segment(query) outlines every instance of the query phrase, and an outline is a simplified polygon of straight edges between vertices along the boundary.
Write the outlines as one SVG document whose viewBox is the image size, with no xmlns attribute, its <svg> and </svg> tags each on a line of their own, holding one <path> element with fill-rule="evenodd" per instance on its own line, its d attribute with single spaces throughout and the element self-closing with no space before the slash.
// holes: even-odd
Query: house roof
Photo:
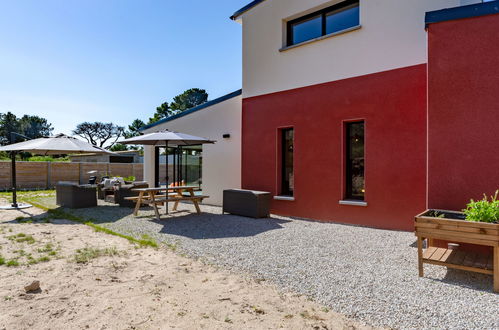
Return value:
<svg viewBox="0 0 499 330">
<path fill-rule="evenodd" d="M 242 89 L 238 90 L 223 96 L 207 102 L 195 107 L 184 111 L 177 114 L 160 120 L 154 123 L 146 125 L 139 130 L 141 131 L 160 125 L 160 124 L 174 120 L 178 118 L 186 116 L 190 114 L 209 107 L 225 101 L 234 97 L 238 96 L 242 94 Z"/>
<path fill-rule="evenodd" d="M 490 1 L 487 2 L 458 7 L 439 10 L 428 12 L 427 11 L 425 19 L 426 26 L 427 28 L 429 24 L 459 19 L 475 17 L 499 13 L 499 1 Z"/>
<path fill-rule="evenodd" d="M 255 0 L 235 12 L 230 18 L 230 19 L 235 20 L 244 13 L 250 10 L 257 5 L 266 0 Z"/>
</svg>

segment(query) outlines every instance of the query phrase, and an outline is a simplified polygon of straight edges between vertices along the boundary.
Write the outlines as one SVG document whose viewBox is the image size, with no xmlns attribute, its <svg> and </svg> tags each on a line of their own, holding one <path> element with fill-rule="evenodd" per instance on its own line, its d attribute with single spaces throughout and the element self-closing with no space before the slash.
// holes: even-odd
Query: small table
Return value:
<svg viewBox="0 0 499 330">
<path fill-rule="evenodd" d="M 160 220 L 160 215 L 157 206 L 159 204 L 165 204 L 165 213 L 168 213 L 168 202 L 175 202 L 173 209 L 176 211 L 180 201 L 192 201 L 199 215 L 201 211 L 199 204 L 202 200 L 210 196 L 195 195 L 194 190 L 199 187 L 195 186 L 177 186 L 175 187 L 141 188 L 133 189 L 132 190 L 140 193 L 135 197 L 127 197 L 126 200 L 136 200 L 136 204 L 133 215 L 137 216 L 141 205 L 145 204 L 147 205 L 151 205 L 154 209 L 157 219 Z M 190 196 L 184 196 L 183 192 L 188 192 Z M 163 192 L 166 194 L 159 194 Z"/>
</svg>

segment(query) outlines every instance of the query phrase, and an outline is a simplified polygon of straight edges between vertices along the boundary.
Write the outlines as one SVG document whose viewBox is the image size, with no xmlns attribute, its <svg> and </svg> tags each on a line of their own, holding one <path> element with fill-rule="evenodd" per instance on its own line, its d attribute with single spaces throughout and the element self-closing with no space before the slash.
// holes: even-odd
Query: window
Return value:
<svg viewBox="0 0 499 330">
<path fill-rule="evenodd" d="M 346 199 L 360 200 L 364 200 L 365 189 L 364 170 L 364 144 L 365 126 L 363 121 L 359 122 L 346 123 Z"/>
<path fill-rule="evenodd" d="M 309 40 L 330 34 L 339 32 L 346 29 L 360 25 L 359 16 L 359 0 L 348 0 L 322 10 L 288 22 L 287 35 L 287 45 L 290 46 Z"/>
<path fill-rule="evenodd" d="M 285 196 L 293 196 L 294 190 L 294 168 L 293 163 L 294 141 L 294 129 L 292 128 L 281 129 L 281 160 L 282 174 L 281 191 L 280 195 Z"/>
</svg>

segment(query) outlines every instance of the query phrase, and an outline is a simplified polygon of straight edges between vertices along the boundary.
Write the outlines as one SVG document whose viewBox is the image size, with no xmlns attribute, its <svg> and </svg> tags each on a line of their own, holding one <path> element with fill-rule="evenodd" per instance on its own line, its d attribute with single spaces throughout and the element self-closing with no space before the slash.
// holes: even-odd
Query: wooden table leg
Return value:
<svg viewBox="0 0 499 330">
<path fill-rule="evenodd" d="M 149 194 L 152 205 L 156 215 L 156 217 L 159 222 L 160 219 L 161 221 L 160 216 L 155 199 L 155 195 L 154 192 L 150 192 Z"/>
<path fill-rule="evenodd" d="M 199 204 L 197 199 L 193 199 L 192 201 L 195 207 L 198 214 L 202 213 L 201 212 L 201 208 L 200 210 Z M 191 197 L 195 197 L 195 194 L 193 189 L 192 188 L 188 190 Z"/>
<path fill-rule="evenodd" d="M 419 236 L 417 238 L 418 260 L 418 263 L 419 277 L 423 277 L 424 276 L 423 261 L 423 253 L 422 249 L 423 245 L 423 238 Z"/>
<path fill-rule="evenodd" d="M 494 286 L 493 284 L 494 292 L 499 293 L 499 247 L 497 246 L 494 247 L 493 256 L 494 260 L 493 267 L 494 272 L 493 276 L 493 280 Z"/>
<path fill-rule="evenodd" d="M 145 192 L 141 191 L 139 193 L 138 199 L 136 203 L 135 209 L 134 210 L 133 215 L 136 216 L 138 215 L 138 212 L 142 202 L 142 200 L 144 193 Z"/>
<path fill-rule="evenodd" d="M 177 210 L 179 204 L 179 201 L 175 201 L 173 208 L 174 211 L 178 211 Z M 180 197 L 184 196 L 182 195 L 183 191 L 182 189 L 175 191 L 177 192 L 177 196 Z"/>
</svg>

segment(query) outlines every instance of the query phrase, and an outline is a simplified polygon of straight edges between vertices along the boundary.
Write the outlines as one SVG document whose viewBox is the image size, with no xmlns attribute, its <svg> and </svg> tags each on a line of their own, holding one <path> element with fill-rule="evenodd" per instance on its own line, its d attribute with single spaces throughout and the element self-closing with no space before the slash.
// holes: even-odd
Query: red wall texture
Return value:
<svg viewBox="0 0 499 330">
<path fill-rule="evenodd" d="M 276 195 L 280 179 L 278 164 L 280 157 L 278 147 L 278 128 L 292 126 L 295 130 L 294 157 L 295 201 L 272 201 L 272 213 L 336 222 L 358 224 L 379 228 L 413 230 L 413 217 L 426 208 L 426 64 L 405 68 L 250 98 L 243 99 L 242 178 L 242 188 L 269 191 Z M 344 193 L 344 142 L 343 134 L 344 120 L 365 119 L 365 171 L 367 207 L 339 205 Z"/>
<path fill-rule="evenodd" d="M 428 203 L 431 208 L 452 209 L 457 210 L 462 209 L 471 198 L 480 199 L 483 193 L 492 194 L 499 186 L 499 66 L 497 61 L 499 52 L 499 15 L 485 16 L 431 24 L 428 30 L 429 50 L 428 73 L 428 183 Z"/>
</svg>

